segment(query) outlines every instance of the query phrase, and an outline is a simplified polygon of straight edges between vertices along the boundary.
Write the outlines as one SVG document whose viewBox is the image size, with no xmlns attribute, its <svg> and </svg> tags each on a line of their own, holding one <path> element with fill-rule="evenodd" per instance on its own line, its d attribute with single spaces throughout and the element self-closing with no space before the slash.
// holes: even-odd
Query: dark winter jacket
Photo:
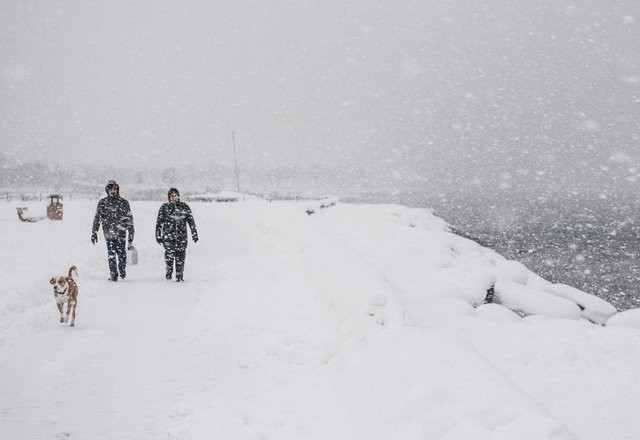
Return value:
<svg viewBox="0 0 640 440">
<path fill-rule="evenodd" d="M 93 223 L 92 232 L 96 234 L 101 224 L 105 239 L 125 239 L 127 231 L 129 235 L 128 241 L 133 242 L 134 230 L 133 218 L 129 202 L 118 195 L 114 197 L 107 196 L 99 201 Z"/>
<path fill-rule="evenodd" d="M 187 224 L 189 225 L 193 241 L 198 242 L 198 236 L 196 227 L 190 207 L 184 202 L 179 201 L 175 203 L 169 202 L 163 204 L 158 213 L 156 228 L 156 240 L 166 248 L 177 249 L 186 249 L 188 240 L 187 231 Z"/>
</svg>

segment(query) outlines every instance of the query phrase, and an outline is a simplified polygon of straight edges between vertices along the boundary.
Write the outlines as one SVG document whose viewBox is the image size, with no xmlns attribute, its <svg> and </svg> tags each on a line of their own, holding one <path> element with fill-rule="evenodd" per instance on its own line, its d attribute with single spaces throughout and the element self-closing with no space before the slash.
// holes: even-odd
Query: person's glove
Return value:
<svg viewBox="0 0 640 440">
<path fill-rule="evenodd" d="M 192 236 L 192 239 L 194 243 L 197 243 L 198 241 L 198 237 L 199 236 L 196 235 Z"/>
<path fill-rule="evenodd" d="M 92 244 L 94 244 L 95 245 L 98 241 L 97 233 L 95 232 L 93 232 L 91 236 L 91 240 Z"/>
</svg>

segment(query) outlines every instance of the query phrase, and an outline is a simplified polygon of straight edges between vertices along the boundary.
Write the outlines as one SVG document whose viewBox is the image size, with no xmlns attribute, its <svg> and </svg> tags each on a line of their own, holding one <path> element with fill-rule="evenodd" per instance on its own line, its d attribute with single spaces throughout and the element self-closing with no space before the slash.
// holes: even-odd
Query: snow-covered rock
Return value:
<svg viewBox="0 0 640 440">
<path fill-rule="evenodd" d="M 457 277 L 452 280 L 459 288 L 463 296 L 470 304 L 475 306 L 483 304 L 487 295 L 487 291 L 496 284 L 497 279 L 495 273 L 485 270 L 476 271 L 471 270 L 462 277 Z"/>
<path fill-rule="evenodd" d="M 617 309 L 611 304 L 600 298 L 582 291 L 574 287 L 563 284 L 549 284 L 541 286 L 541 289 L 554 295 L 570 300 L 579 306 L 582 310 L 582 316 L 587 319 L 597 324 L 604 325 L 610 317 L 617 313 Z"/>
<path fill-rule="evenodd" d="M 640 309 L 631 309 L 612 315 L 606 322 L 606 327 L 627 327 L 640 329 Z"/>
<path fill-rule="evenodd" d="M 532 272 L 522 263 L 512 260 L 506 260 L 498 264 L 496 268 L 496 275 L 499 281 L 511 282 L 521 284 L 527 284 Z"/>
<path fill-rule="evenodd" d="M 510 281 L 499 281 L 495 286 L 495 294 L 497 302 L 515 311 L 521 312 L 527 315 L 540 315 L 554 318 L 577 319 L 581 317 L 581 311 L 578 305 L 573 302 L 546 292 L 521 284 Z"/>
</svg>

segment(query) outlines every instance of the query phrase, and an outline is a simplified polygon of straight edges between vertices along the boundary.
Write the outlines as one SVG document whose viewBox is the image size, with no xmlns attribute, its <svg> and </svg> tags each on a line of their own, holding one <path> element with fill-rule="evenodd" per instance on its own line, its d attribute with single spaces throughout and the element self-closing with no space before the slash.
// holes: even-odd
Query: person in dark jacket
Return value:
<svg viewBox="0 0 640 440">
<path fill-rule="evenodd" d="M 133 218 L 129 202 L 120 196 L 119 191 L 119 186 L 115 181 L 111 180 L 106 185 L 105 190 L 108 196 L 99 200 L 93 222 L 91 241 L 95 245 L 98 240 L 97 233 L 101 224 L 108 252 L 108 262 L 110 273 L 110 280 L 114 282 L 118 280 L 118 274 L 122 278 L 126 278 L 126 240 L 131 246 L 134 238 L 134 229 Z"/>
<path fill-rule="evenodd" d="M 182 282 L 185 263 L 186 251 L 188 241 L 187 230 L 187 223 L 191 231 L 191 236 L 194 243 L 198 241 L 198 235 L 195 223 L 190 207 L 185 203 L 180 201 L 180 196 L 179 191 L 175 188 L 170 188 L 168 192 L 168 202 L 164 203 L 159 210 L 156 225 L 156 241 L 164 247 L 165 253 L 166 272 L 165 276 L 168 281 L 172 278 L 175 263 L 176 282 Z"/>
</svg>

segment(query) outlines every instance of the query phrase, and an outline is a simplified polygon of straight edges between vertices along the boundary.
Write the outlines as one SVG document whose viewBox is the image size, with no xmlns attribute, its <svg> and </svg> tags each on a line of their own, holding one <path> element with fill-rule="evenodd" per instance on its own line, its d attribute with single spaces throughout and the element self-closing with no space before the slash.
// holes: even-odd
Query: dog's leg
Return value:
<svg viewBox="0 0 640 440">
<path fill-rule="evenodd" d="M 70 326 L 74 326 L 75 324 L 75 319 L 77 304 L 76 302 L 71 303 L 71 301 L 70 304 L 72 304 L 73 309 L 72 312 Z"/>
<path fill-rule="evenodd" d="M 68 302 L 67 300 L 66 312 L 66 316 L 65 314 L 64 321 L 65 323 L 69 321 L 69 318 L 72 305 L 71 304 L 71 300 L 69 300 Z"/>
<path fill-rule="evenodd" d="M 60 323 L 63 323 L 64 321 L 64 315 L 63 304 L 59 303 L 56 303 L 58 309 L 60 313 Z"/>
</svg>

